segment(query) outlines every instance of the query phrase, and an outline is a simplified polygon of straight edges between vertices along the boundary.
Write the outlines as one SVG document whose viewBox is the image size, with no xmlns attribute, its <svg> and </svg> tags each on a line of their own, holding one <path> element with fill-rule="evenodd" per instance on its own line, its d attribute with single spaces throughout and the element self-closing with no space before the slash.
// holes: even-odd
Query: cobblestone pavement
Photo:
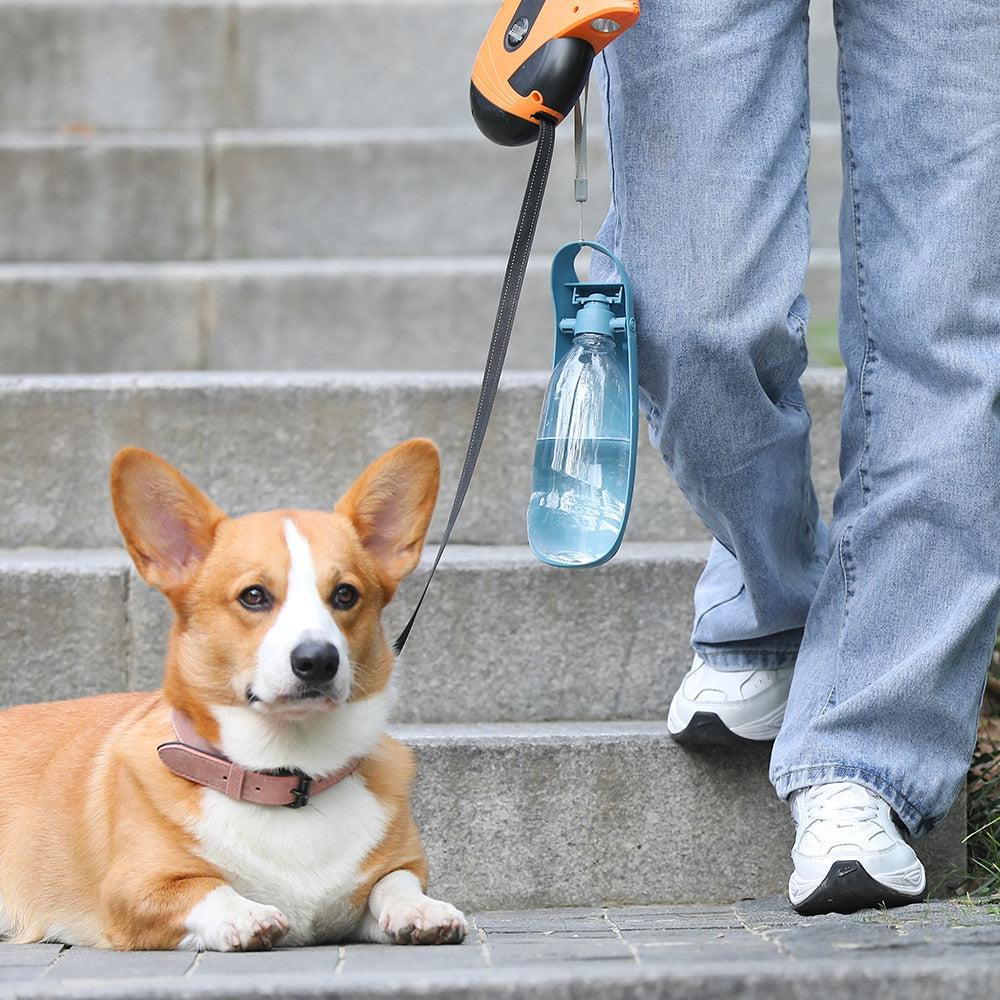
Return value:
<svg viewBox="0 0 1000 1000">
<path fill-rule="evenodd" d="M 56 945 L 0 945 L 0 997 L 145 998 L 188 997 L 407 997 L 463 998 L 531 996 L 532 1000 L 678 997 L 727 998 L 937 998 L 996 997 L 1000 992 L 1000 906 L 940 901 L 888 912 L 872 910 L 848 917 L 799 918 L 781 898 L 723 906 L 696 906 L 560 909 L 476 914 L 472 933 L 463 945 L 425 948 L 358 945 L 282 950 L 253 954 L 117 953 Z"/>
</svg>

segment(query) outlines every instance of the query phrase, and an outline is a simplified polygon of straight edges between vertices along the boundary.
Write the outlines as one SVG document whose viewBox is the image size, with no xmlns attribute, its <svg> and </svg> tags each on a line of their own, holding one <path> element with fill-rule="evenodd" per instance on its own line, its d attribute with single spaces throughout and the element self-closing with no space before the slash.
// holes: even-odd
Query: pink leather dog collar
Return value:
<svg viewBox="0 0 1000 1000">
<path fill-rule="evenodd" d="M 177 775 L 195 783 L 218 791 L 233 799 L 263 805 L 299 808 L 306 806 L 312 796 L 333 787 L 354 773 L 360 762 L 359 757 L 349 761 L 344 767 L 330 775 L 314 778 L 299 772 L 287 771 L 278 773 L 246 769 L 230 760 L 221 750 L 199 736 L 188 715 L 174 709 L 172 719 L 177 741 L 164 743 L 157 748 L 159 756 L 167 768 Z"/>
</svg>

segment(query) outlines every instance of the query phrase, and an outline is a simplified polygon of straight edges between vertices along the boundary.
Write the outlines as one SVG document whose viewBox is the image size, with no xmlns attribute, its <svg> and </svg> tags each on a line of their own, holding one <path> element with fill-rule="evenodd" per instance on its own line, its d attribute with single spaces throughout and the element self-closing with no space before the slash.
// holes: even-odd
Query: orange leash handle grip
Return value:
<svg viewBox="0 0 1000 1000">
<path fill-rule="evenodd" d="M 504 0 L 479 49 L 472 73 L 472 100 L 474 116 L 484 133 L 501 144 L 518 145 L 534 140 L 539 113 L 559 123 L 575 103 L 589 74 L 592 57 L 636 22 L 640 13 L 639 0 Z M 574 39 L 583 44 L 574 45 L 565 41 Z"/>
</svg>

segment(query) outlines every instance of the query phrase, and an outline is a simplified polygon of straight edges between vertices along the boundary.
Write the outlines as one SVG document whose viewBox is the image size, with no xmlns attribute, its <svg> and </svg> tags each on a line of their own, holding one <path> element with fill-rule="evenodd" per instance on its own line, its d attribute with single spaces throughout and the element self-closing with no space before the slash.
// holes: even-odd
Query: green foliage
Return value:
<svg viewBox="0 0 1000 1000">
<path fill-rule="evenodd" d="M 843 363 L 840 355 L 838 343 L 837 322 L 833 319 L 817 319 L 811 321 L 808 327 L 807 340 L 810 363 L 814 365 L 842 367 Z"/>
<path fill-rule="evenodd" d="M 971 771 L 968 807 L 970 832 L 967 839 L 970 861 L 971 891 L 974 896 L 1000 897 L 1000 698 L 997 693 L 1000 682 L 1000 635 L 991 665 L 991 683 L 986 696 L 979 740 Z"/>
<path fill-rule="evenodd" d="M 1000 896 L 1000 748 L 994 746 L 991 751 L 977 755 L 977 762 L 991 769 L 993 777 L 970 792 L 969 803 L 969 823 L 971 829 L 967 839 L 969 850 L 970 876 L 974 883 L 973 894 L 977 896 Z"/>
</svg>

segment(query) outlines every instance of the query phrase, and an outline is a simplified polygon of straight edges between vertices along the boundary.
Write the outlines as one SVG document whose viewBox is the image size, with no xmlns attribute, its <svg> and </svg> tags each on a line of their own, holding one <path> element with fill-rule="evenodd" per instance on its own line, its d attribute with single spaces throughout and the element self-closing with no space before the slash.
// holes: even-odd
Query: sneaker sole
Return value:
<svg viewBox="0 0 1000 1000">
<path fill-rule="evenodd" d="M 774 738 L 763 740 L 753 740 L 738 735 L 728 728 L 717 714 L 699 711 L 695 713 L 683 729 L 675 733 L 668 729 L 668 733 L 674 741 L 682 745 L 694 747 L 744 746 L 759 746 L 772 743 Z"/>
<path fill-rule="evenodd" d="M 892 908 L 924 901 L 928 894 L 926 885 L 920 893 L 908 894 L 889 888 L 871 876 L 859 861 L 843 860 L 834 863 L 819 886 L 799 903 L 792 903 L 793 908 L 804 917 L 831 913 L 848 914 L 863 909 L 882 906 Z"/>
</svg>

